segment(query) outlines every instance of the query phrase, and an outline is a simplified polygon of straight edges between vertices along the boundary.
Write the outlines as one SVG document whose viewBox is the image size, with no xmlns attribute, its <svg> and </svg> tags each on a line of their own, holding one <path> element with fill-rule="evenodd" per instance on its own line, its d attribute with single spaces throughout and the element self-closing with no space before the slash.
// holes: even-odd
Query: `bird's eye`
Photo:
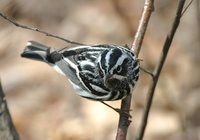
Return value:
<svg viewBox="0 0 200 140">
<path fill-rule="evenodd" d="M 116 69 L 117 72 L 120 73 L 122 69 L 121 65 L 120 67 L 119 65 Z"/>
</svg>

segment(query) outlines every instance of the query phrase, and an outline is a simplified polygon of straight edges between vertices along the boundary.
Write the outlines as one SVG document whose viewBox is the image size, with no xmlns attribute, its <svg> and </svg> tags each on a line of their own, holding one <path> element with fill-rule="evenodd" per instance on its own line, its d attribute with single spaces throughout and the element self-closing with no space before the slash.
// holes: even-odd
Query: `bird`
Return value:
<svg viewBox="0 0 200 140">
<path fill-rule="evenodd" d="M 22 57 L 35 60 L 44 62 L 53 67 L 56 71 L 65 76 L 66 76 L 78 95 L 82 97 L 96 101 L 112 101 L 124 99 L 128 95 L 132 94 L 134 88 L 139 78 L 140 68 L 139 62 L 136 56 L 136 54 L 126 47 L 118 45 L 107 44 L 91 45 L 82 45 L 75 47 L 70 48 L 64 47 L 60 49 L 56 49 L 42 44 L 35 41 L 28 41 L 27 45 L 21 55 Z"/>
</svg>

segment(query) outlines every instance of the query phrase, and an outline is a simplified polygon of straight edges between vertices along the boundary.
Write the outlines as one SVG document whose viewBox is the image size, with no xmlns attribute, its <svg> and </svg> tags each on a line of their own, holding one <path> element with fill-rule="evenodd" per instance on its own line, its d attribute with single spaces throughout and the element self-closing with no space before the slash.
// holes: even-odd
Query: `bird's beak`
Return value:
<svg viewBox="0 0 200 140">
<path fill-rule="evenodd" d="M 30 41 L 30 43 L 29 41 L 26 47 L 22 53 L 21 56 L 25 58 L 34 59 L 34 60 L 43 61 L 47 62 L 47 56 L 50 50 L 50 48 L 38 43 Z"/>
</svg>

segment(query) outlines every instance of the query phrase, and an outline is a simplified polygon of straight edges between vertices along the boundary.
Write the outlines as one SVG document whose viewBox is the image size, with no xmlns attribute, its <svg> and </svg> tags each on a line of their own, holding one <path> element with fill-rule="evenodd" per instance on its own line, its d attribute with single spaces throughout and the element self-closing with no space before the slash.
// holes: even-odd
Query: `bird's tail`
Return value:
<svg viewBox="0 0 200 140">
<path fill-rule="evenodd" d="M 49 47 L 34 41 L 30 41 L 28 42 L 26 47 L 21 55 L 23 57 L 36 60 L 45 62 L 49 63 L 48 57 L 49 57 L 50 52 L 51 48 Z"/>
</svg>

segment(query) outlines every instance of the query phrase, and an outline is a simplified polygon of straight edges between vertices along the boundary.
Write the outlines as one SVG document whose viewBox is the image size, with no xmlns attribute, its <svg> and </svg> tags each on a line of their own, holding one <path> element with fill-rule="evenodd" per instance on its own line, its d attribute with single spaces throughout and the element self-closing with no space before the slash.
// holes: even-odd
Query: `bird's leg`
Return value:
<svg viewBox="0 0 200 140">
<path fill-rule="evenodd" d="M 132 117 L 129 113 L 129 112 L 130 111 L 132 110 L 120 110 L 122 109 L 112 107 L 112 106 L 102 101 L 100 101 L 101 103 L 112 109 L 118 113 L 121 114 L 123 114 L 129 117 L 129 118 L 133 118 Z M 129 111 L 127 112 L 125 111 Z"/>
</svg>

